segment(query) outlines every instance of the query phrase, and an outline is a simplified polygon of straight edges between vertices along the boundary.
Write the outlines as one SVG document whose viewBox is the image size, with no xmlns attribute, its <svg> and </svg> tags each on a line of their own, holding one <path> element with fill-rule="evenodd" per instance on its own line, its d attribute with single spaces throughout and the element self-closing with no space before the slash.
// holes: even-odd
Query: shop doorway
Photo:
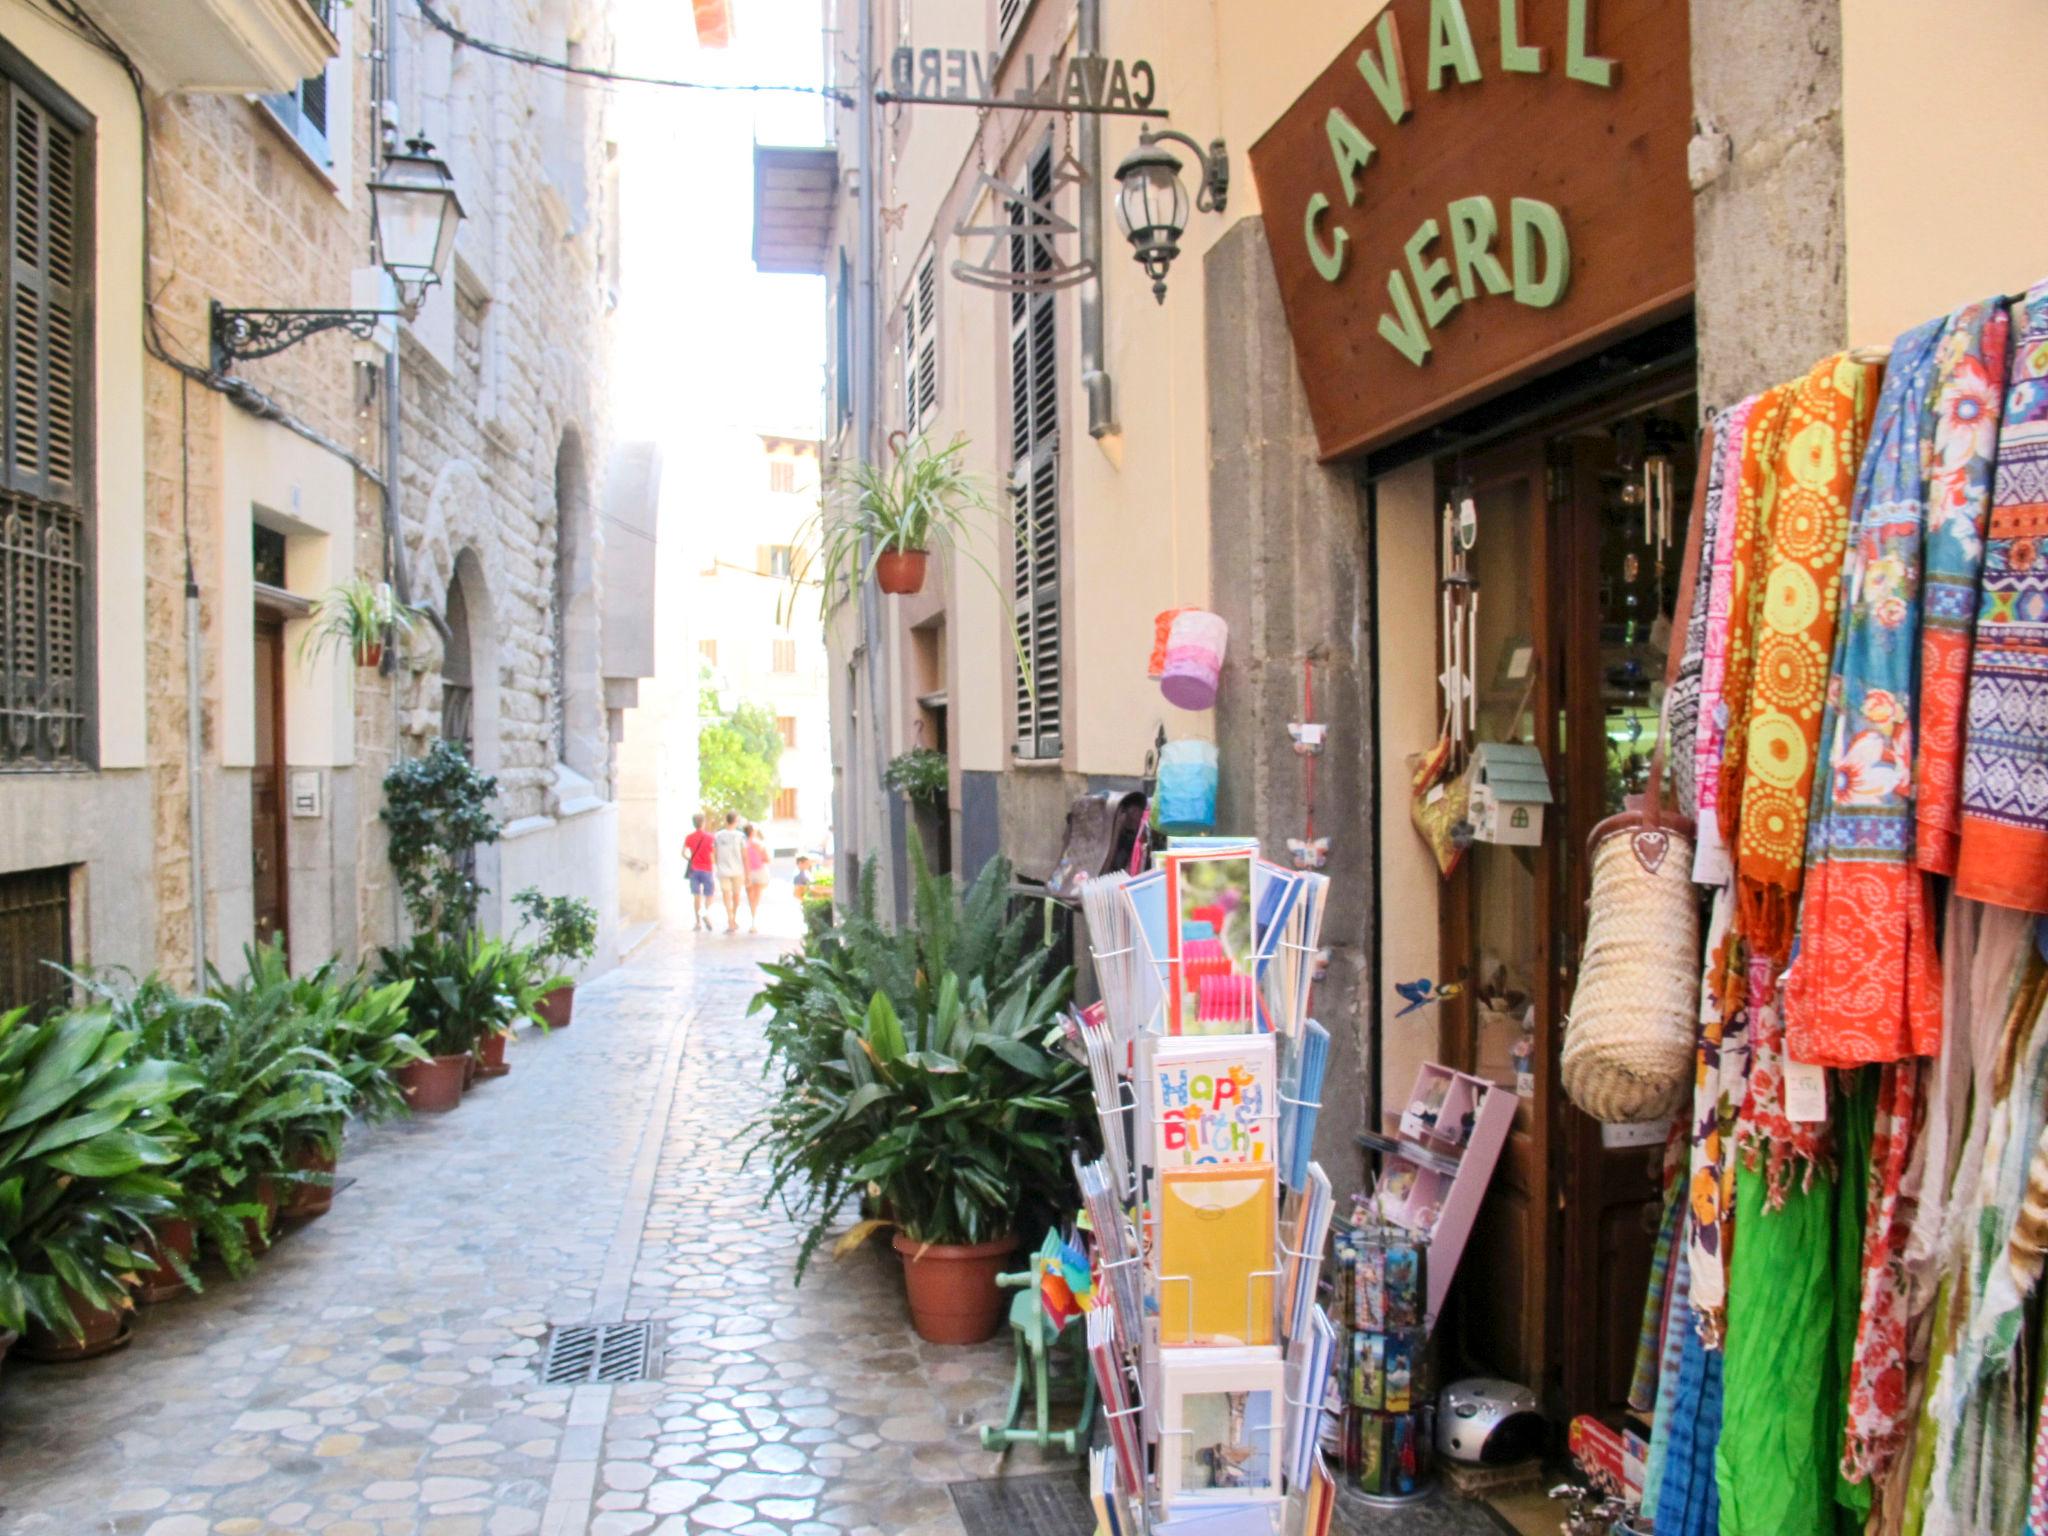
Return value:
<svg viewBox="0 0 2048 1536">
<path fill-rule="evenodd" d="M 289 951 L 287 852 L 287 823 L 282 804 L 285 781 L 284 676 L 284 624 L 280 617 L 259 613 L 255 621 L 253 668 L 254 716 L 254 761 L 251 773 L 251 839 L 254 939 L 261 946 L 280 939 Z"/>
<path fill-rule="evenodd" d="M 1535 1385 L 1557 1424 L 1580 1412 L 1616 1419 L 1624 1415 L 1660 1207 L 1663 1128 L 1604 1128 L 1565 1101 L 1556 1069 L 1584 934 L 1589 832 L 1646 785 L 1671 634 L 1696 457 L 1697 406 L 1689 366 L 1642 381 L 1626 394 L 1528 424 L 1502 439 L 1436 460 L 1437 501 L 1474 499 L 1481 523 L 1471 562 L 1482 594 L 1476 640 L 1476 741 L 1527 744 L 1543 756 L 1553 798 L 1535 844 L 1475 843 L 1445 887 L 1440 934 L 1444 974 L 1464 986 L 1439 1017 L 1441 1058 L 1518 1092 L 1516 1122 L 1473 1233 L 1448 1342 L 1460 1365 Z M 1646 526 L 1646 481 L 1669 496 L 1668 527 Z"/>
</svg>

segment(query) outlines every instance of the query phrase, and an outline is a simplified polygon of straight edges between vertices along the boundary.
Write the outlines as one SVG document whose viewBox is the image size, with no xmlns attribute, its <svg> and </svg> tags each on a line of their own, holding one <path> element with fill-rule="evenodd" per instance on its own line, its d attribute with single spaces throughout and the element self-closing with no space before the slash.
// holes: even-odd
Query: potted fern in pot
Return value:
<svg viewBox="0 0 2048 1536">
<path fill-rule="evenodd" d="M 843 579 L 859 588 L 871 573 L 884 593 L 908 595 L 922 590 L 930 552 L 958 550 L 979 519 L 1006 520 L 990 500 L 980 479 L 963 466 L 969 440 L 962 435 L 940 448 L 923 436 L 907 443 L 889 464 L 853 464 L 839 505 L 831 516 L 822 508 L 798 542 L 818 545 L 815 560 L 802 561 L 792 572 L 792 582 L 821 581 L 829 596 Z M 982 558 L 969 547 L 965 552 L 996 582 Z"/>
<path fill-rule="evenodd" d="M 565 972 L 589 960 L 596 952 L 599 934 L 597 909 L 592 902 L 572 896 L 547 897 L 535 886 L 516 893 L 512 902 L 522 915 L 522 930 L 530 924 L 540 935 L 529 951 L 534 966 L 539 999 L 537 1017 L 548 1029 L 564 1028 L 572 1021 L 575 983 Z"/>
<path fill-rule="evenodd" d="M 348 654 L 360 668 L 380 667 L 386 647 L 410 636 L 420 611 L 397 600 L 389 585 L 355 578 L 331 588 L 314 606 L 311 624 L 299 644 L 302 663 L 330 650 Z"/>
<path fill-rule="evenodd" d="M 747 1157 L 765 1156 L 771 1176 L 769 1194 L 806 1223 L 797 1276 L 856 1195 L 886 1214 L 858 1224 L 839 1242 L 841 1252 L 893 1227 L 915 1328 L 932 1342 L 975 1342 L 994 1332 L 1004 1307 L 994 1278 L 1019 1240 L 1033 1241 L 1069 1202 L 1066 1145 L 1083 1116 L 1084 1073 L 1049 1042 L 1070 986 L 1070 972 L 1049 975 L 1027 918 L 1003 921 L 1010 869 L 993 860 L 962 898 L 948 878 L 929 874 L 913 842 L 917 879 L 914 925 L 893 931 L 877 921 L 872 865 L 841 923 L 810 935 L 801 953 L 762 968 L 769 981 L 751 1007 L 770 1013 L 766 1031 L 777 1090 Z"/>
</svg>

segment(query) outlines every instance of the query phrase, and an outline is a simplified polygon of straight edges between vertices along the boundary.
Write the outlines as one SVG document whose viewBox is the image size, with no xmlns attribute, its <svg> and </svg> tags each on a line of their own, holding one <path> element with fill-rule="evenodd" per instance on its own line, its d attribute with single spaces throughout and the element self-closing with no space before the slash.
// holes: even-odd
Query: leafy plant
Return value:
<svg viewBox="0 0 2048 1536">
<path fill-rule="evenodd" d="M 775 1100 L 755 1125 L 756 1139 L 747 1156 L 764 1155 L 771 1174 L 768 1196 L 808 1224 L 797 1262 L 798 1279 L 850 1196 L 865 1191 L 884 1199 L 903 1231 L 922 1242 L 974 1242 L 1047 1224 L 1067 1200 L 1066 1139 L 1082 1118 L 1083 1073 L 1046 1041 L 1071 986 L 1070 971 L 1047 978 L 1027 917 L 1005 921 L 1008 863 L 993 860 L 961 898 L 947 877 L 931 875 L 913 843 L 916 883 L 913 926 L 892 932 L 877 920 L 873 863 L 862 874 L 858 897 L 836 926 L 811 932 L 801 953 L 762 968 L 768 979 L 749 1012 L 768 1011 L 769 1071 L 779 1078 Z M 872 1223 L 853 1229 L 852 1242 L 875 1228 Z"/>
<path fill-rule="evenodd" d="M 552 969 L 564 964 L 579 964 L 595 955 L 599 934 L 598 912 L 593 902 L 573 896 L 546 897 L 537 887 L 529 887 L 515 895 L 513 902 L 524 920 L 540 930 L 541 938 L 529 951 L 537 967 Z"/>
<path fill-rule="evenodd" d="M 330 650 L 350 655 L 358 665 L 371 665 L 372 652 L 410 636 L 420 616 L 418 609 L 398 601 L 388 585 L 355 578 L 330 589 L 314 606 L 311 624 L 300 640 L 299 653 L 302 664 Z"/>
<path fill-rule="evenodd" d="M 89 979 L 87 985 L 111 1006 L 147 1056 L 181 1064 L 193 1071 L 199 1086 L 180 1102 L 179 1114 L 192 1139 L 173 1171 L 182 1189 L 178 1213 L 192 1222 L 200 1245 L 216 1254 L 232 1276 L 241 1276 L 254 1264 L 249 1233 L 269 1219 L 265 1194 L 295 1180 L 294 1157 L 301 1146 L 329 1136 L 350 1105 L 350 1086 L 316 1036 L 313 1021 L 279 987 L 196 998 L 182 996 L 156 976 L 135 984 L 114 973 Z"/>
<path fill-rule="evenodd" d="M 535 1017 L 540 998 L 568 979 L 558 976 L 542 978 L 530 951 L 506 941 L 471 932 L 460 936 L 421 933 L 404 946 L 379 949 L 379 978 L 386 983 L 411 982 L 409 1009 L 412 1036 L 422 1048 L 439 1056 L 473 1052 L 488 1034 L 509 1030 L 521 1017 Z"/>
<path fill-rule="evenodd" d="M 742 702 L 728 713 L 718 712 L 700 716 L 699 755 L 700 799 L 705 808 L 720 817 L 728 810 L 752 821 L 766 815 L 778 784 L 777 769 L 784 746 L 773 713 L 762 705 Z"/>
<path fill-rule="evenodd" d="M 19 1333 L 31 1323 L 82 1339 L 84 1335 L 71 1298 L 90 1308 L 117 1309 L 128 1305 L 124 1276 L 150 1262 L 138 1248 L 148 1243 L 151 1223 L 176 1211 L 180 1187 L 164 1172 L 177 1162 L 187 1136 L 173 1105 L 196 1086 L 194 1073 L 143 1052 L 135 1033 L 120 1027 L 113 1010 L 102 1003 L 33 1023 L 26 1009 L 0 1014 L 0 1329 Z"/>
<path fill-rule="evenodd" d="M 384 778 L 385 804 L 379 816 L 389 830 L 388 853 L 415 930 L 423 932 L 466 931 L 474 927 L 480 891 L 467 866 L 471 849 L 498 841 L 501 827 L 490 805 L 498 787 L 496 779 L 473 768 L 463 747 L 438 737 L 422 757 L 397 762 Z"/>
<path fill-rule="evenodd" d="M 914 803 L 934 806 L 946 797 L 948 789 L 949 761 L 945 753 L 926 748 L 914 748 L 891 759 L 884 769 L 882 780 L 885 786 L 902 794 Z"/>
</svg>

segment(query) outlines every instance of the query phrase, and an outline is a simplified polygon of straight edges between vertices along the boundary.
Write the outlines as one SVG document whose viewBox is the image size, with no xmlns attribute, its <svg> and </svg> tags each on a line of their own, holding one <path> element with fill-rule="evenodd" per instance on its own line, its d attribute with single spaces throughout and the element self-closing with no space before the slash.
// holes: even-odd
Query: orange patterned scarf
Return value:
<svg viewBox="0 0 2048 1536">
<path fill-rule="evenodd" d="M 1729 672 L 1725 696 L 1731 724 L 1722 766 L 1721 808 L 1736 869 L 1737 927 L 1751 955 L 1782 967 L 1792 943 L 1822 714 L 1833 647 L 1851 497 L 1875 405 L 1881 368 L 1853 362 L 1846 353 L 1824 359 L 1800 382 L 1766 393 L 1753 414 L 1745 449 L 1738 512 Z"/>
</svg>

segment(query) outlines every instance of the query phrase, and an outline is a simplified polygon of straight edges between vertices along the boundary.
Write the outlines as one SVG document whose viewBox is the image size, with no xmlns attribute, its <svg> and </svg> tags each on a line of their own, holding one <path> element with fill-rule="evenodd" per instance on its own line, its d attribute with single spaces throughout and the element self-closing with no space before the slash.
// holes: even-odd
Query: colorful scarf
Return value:
<svg viewBox="0 0 2048 1536">
<path fill-rule="evenodd" d="M 1718 1536 L 1721 1526 L 1716 1460 L 1724 1421 L 1724 1356 L 1719 1350 L 1706 1350 L 1695 1330 L 1685 1329 L 1677 1381 L 1666 1421 L 1666 1446 L 1655 1516 L 1658 1536 Z"/>
<path fill-rule="evenodd" d="M 1681 646 L 1676 669 L 1664 698 L 1664 722 L 1676 809 L 1689 820 L 1698 815 L 1697 747 L 1710 592 L 1714 524 L 1719 510 L 1712 487 L 1719 458 L 1716 431 L 1711 423 L 1703 435 L 1694 475 L 1694 490 L 1679 588 L 1690 591 L 1685 632 L 1672 638 Z"/>
<path fill-rule="evenodd" d="M 1715 895 L 1706 945 L 1707 960 L 1702 983 L 1690 1141 L 1686 1262 L 1690 1273 L 1690 1300 L 1704 1347 L 1717 1351 L 1721 1346 L 1726 1296 L 1725 1260 L 1732 1240 L 1739 1112 L 1744 1104 L 1750 1072 L 1749 1016 L 1746 1004 L 1724 1014 L 1717 981 L 1732 918 L 1733 893 L 1725 884 Z"/>
<path fill-rule="evenodd" d="M 1663 1485 L 1665 1464 L 1671 1450 L 1674 1410 L 1677 1403 L 1684 1355 L 1689 1343 L 1696 1350 L 1699 1344 L 1689 1304 L 1690 1275 L 1686 1248 L 1681 1243 L 1675 1250 L 1669 1293 L 1649 1448 L 1646 1456 L 1641 1513 L 1646 1521 L 1655 1521 Z"/>
<path fill-rule="evenodd" d="M 1739 529 L 1733 625 L 1743 628 L 1745 591 L 1751 636 L 1738 690 L 1732 645 L 1729 696 L 1731 726 L 1722 769 L 1723 834 L 1734 811 L 1738 930 L 1752 954 L 1782 964 L 1791 952 L 1827 676 L 1833 649 L 1850 502 L 1876 396 L 1877 366 L 1855 363 L 1846 352 L 1824 360 L 1788 391 L 1767 467 L 1756 476 L 1757 511 L 1746 547 Z M 1750 499 L 1751 470 L 1744 463 L 1744 502 Z"/>
<path fill-rule="evenodd" d="M 1683 1255 L 1683 1243 L 1678 1240 L 1684 1223 L 1686 1176 L 1684 1127 L 1675 1120 L 1666 1141 L 1663 1175 L 1663 1214 L 1659 1224 L 1639 1332 L 1636 1357 L 1628 1397 L 1629 1406 L 1639 1414 L 1653 1414 L 1665 1359 L 1671 1312 L 1672 1277 Z"/>
<path fill-rule="evenodd" d="M 1801 959 L 1787 981 L 1787 1049 L 1800 1062 L 1842 1068 L 1932 1053 L 1940 1047 L 1940 982 L 1930 890 L 1911 862 L 1914 829 L 1911 772 L 1924 504 L 1922 425 L 1935 389 L 1937 345 L 1946 322 L 1934 319 L 1900 336 L 1892 348 L 1867 451 L 1859 468 L 1840 585 L 1842 607 L 1819 739 L 1823 772 L 1815 777 L 1799 918 Z"/>
<path fill-rule="evenodd" d="M 1737 1138 L 1743 1166 L 1753 1171 L 1761 1165 L 1764 1176 L 1762 1198 L 1764 1209 L 1775 1212 L 1785 1205 L 1796 1175 L 1802 1187 L 1811 1189 L 1815 1174 L 1830 1169 L 1826 1121 L 1794 1121 L 1787 1112 L 1782 990 L 1773 985 L 1774 964 L 1766 958 L 1752 957 L 1748 962 L 1750 1037 L 1750 1068 L 1747 1093 L 1738 1119 Z"/>
<path fill-rule="evenodd" d="M 1910 1291 L 1905 1270 L 1905 1247 L 1915 1212 L 1903 1189 L 1922 1103 L 1923 1062 L 1911 1060 L 1887 1064 L 1881 1071 L 1872 1140 L 1861 1268 L 1861 1288 L 1841 1473 L 1849 1482 L 1881 1482 L 1908 1433 L 1908 1334 Z"/>
<path fill-rule="evenodd" d="M 2013 311 L 2014 352 L 1997 447 L 1997 466 L 1970 675 L 1967 735 L 1963 766 L 1963 825 L 1955 875 L 1957 891 L 1973 899 L 2034 912 L 2048 912 L 2048 548 L 2041 542 L 2048 533 L 2048 284 L 2032 289 Z"/>
<path fill-rule="evenodd" d="M 1942 340 L 1930 427 L 1922 432 L 1927 458 L 1927 532 L 1923 581 L 1918 753 L 1915 771 L 1916 862 L 1928 874 L 1954 875 L 1961 822 L 1961 780 L 1965 713 L 1997 439 L 2007 372 L 2008 302 L 2002 297 L 1959 310 Z"/>
<path fill-rule="evenodd" d="M 1759 397 L 1752 396 L 1733 406 L 1718 426 L 1708 473 L 1707 515 L 1710 558 L 1703 556 L 1702 564 L 1708 567 L 1707 598 L 1704 609 L 1695 765 L 1697 824 L 1693 880 L 1712 887 L 1725 884 L 1733 874 L 1718 818 L 1719 767 L 1724 749 L 1727 721 L 1724 693 L 1730 635 L 1730 605 L 1737 502 L 1747 429 Z M 1696 619 L 1702 606 L 1695 600 Z"/>
</svg>

